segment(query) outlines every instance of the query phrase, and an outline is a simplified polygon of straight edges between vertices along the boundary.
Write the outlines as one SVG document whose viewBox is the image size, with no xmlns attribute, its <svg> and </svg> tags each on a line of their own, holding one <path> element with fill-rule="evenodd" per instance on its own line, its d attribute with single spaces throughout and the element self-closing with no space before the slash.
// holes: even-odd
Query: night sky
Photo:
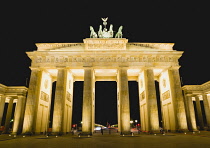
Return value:
<svg viewBox="0 0 210 148">
<path fill-rule="evenodd" d="M 31 3 L 22 3 L 18 1 L 12 3 L 8 2 L 2 2 L 0 12 L 1 16 L 0 31 L 0 83 L 10 86 L 27 86 L 30 76 L 30 60 L 24 52 L 36 50 L 35 43 L 70 43 L 83 42 L 84 39 L 89 37 L 89 26 L 93 26 L 96 31 L 102 23 L 101 17 L 108 17 L 108 25 L 113 24 L 115 32 L 121 24 L 123 26 L 123 37 L 128 39 L 131 42 L 142 42 L 175 43 L 174 50 L 185 51 L 179 61 L 181 66 L 180 70 L 180 74 L 182 81 L 182 85 L 202 84 L 209 81 L 210 72 L 209 69 L 209 33 L 209 18 L 207 5 L 202 2 L 185 0 L 185 2 L 174 0 L 167 0 L 143 1 L 139 0 L 138 3 L 127 1 L 119 3 L 104 1 L 91 2 L 87 1 L 77 1 L 65 3 L 57 3 L 52 1 L 49 3 Z M 96 122 L 101 123 L 109 122 L 114 124 L 117 119 L 116 110 L 116 82 L 96 82 Z M 74 105 L 77 106 L 74 110 L 75 114 L 73 118 L 74 123 L 81 121 L 81 106 L 83 82 L 76 82 L 74 89 Z M 138 105 L 137 82 L 129 82 L 131 105 L 131 118 L 135 119 L 139 118 L 138 109 Z"/>
</svg>

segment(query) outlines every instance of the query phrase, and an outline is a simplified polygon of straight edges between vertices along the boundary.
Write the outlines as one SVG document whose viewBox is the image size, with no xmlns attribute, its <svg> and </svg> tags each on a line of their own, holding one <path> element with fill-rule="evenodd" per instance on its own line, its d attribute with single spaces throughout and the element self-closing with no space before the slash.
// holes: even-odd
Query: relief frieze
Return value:
<svg viewBox="0 0 210 148">
<path fill-rule="evenodd" d="M 173 62 L 178 63 L 178 59 L 177 61 L 174 57 L 164 56 L 147 56 L 143 55 L 137 56 L 126 56 L 112 55 L 110 56 L 89 56 L 85 57 L 77 56 L 37 56 L 35 62 L 38 63 L 61 63 L 78 62 Z"/>
</svg>

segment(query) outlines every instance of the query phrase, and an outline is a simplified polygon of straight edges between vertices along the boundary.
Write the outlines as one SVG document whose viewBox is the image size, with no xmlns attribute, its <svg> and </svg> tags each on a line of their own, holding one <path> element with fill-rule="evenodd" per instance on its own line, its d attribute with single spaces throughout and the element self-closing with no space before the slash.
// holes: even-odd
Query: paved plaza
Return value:
<svg viewBox="0 0 210 148">
<path fill-rule="evenodd" d="M 50 136 L 48 137 L 43 135 L 35 136 L 29 136 L 23 137 L 23 135 L 19 135 L 15 137 L 11 135 L 6 134 L 0 135 L 0 148 L 58 148 L 140 148 L 138 147 L 147 148 L 166 148 L 164 147 L 173 148 L 210 148 L 210 132 L 204 131 L 199 132 L 201 133 L 197 132 L 193 133 L 192 132 L 182 133 L 166 133 L 165 135 L 159 134 L 153 135 L 155 134 L 145 134 L 141 133 L 139 134 L 135 134 L 132 136 L 121 136 L 116 133 L 112 133 L 104 132 L 103 135 L 99 132 L 90 137 L 78 137 L 77 134 L 75 135 L 56 136 Z"/>
</svg>

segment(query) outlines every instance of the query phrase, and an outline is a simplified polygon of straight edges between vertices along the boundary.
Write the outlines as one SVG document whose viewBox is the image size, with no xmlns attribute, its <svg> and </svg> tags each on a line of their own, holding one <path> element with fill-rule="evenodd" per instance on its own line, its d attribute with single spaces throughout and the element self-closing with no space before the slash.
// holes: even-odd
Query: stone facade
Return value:
<svg viewBox="0 0 210 148">
<path fill-rule="evenodd" d="M 23 122 L 25 109 L 26 100 L 27 88 L 22 86 L 6 86 L 2 84 L 0 84 L 0 126 L 5 128 L 1 128 L 2 132 L 3 133 L 8 134 L 6 133 L 20 134 L 22 131 Z M 2 123 L 3 115 L 4 112 L 6 112 L 5 124 Z M 13 122 L 13 126 L 11 130 L 10 128 L 10 122 Z M 15 105 L 14 113 L 14 117 L 12 117 L 13 110 L 13 106 Z M 8 106 L 6 109 L 6 104 L 8 104 Z"/>
<path fill-rule="evenodd" d="M 210 81 L 207 82 L 201 85 L 186 85 L 182 87 L 184 94 L 185 105 L 186 109 L 188 126 L 190 130 L 197 130 L 197 127 L 201 130 L 205 129 L 210 130 Z M 202 111 L 201 104 L 202 101 L 203 103 L 204 111 Z M 197 114 L 197 118 L 196 118 L 194 109 L 196 109 Z M 204 119 L 205 117 L 206 124 L 204 124 Z M 197 123 L 196 121 L 197 119 Z"/>
<path fill-rule="evenodd" d="M 178 69 L 179 65 L 178 60 L 181 56 L 183 52 L 173 50 L 173 43 L 128 43 L 128 39 L 122 38 L 86 38 L 83 43 L 36 43 L 37 51 L 26 52 L 32 61 L 31 66 L 31 77 L 28 92 L 27 102 L 24 120 L 23 133 L 28 134 L 45 132 L 48 125 L 49 110 L 51 99 L 51 94 L 52 82 L 57 81 L 55 97 L 52 132 L 56 134 L 64 134 L 70 132 L 72 115 L 72 101 L 73 91 L 73 83 L 76 81 L 84 81 L 82 120 L 83 124 L 82 129 L 82 134 L 92 134 L 94 130 L 95 118 L 95 81 L 117 81 L 118 123 L 118 129 L 121 134 L 130 134 L 130 113 L 129 102 L 128 81 L 135 81 L 139 82 L 139 95 L 141 123 L 141 130 L 151 132 L 159 131 L 159 123 L 155 85 L 155 81 L 159 81 L 162 106 L 162 114 L 164 121 L 164 128 L 168 130 L 175 131 L 179 129 L 187 130 L 186 117 Z"/>
<path fill-rule="evenodd" d="M 197 130 L 199 122 L 199 129 L 210 128 L 210 94 L 210 81 L 201 85 L 188 85 L 181 87 L 179 72 L 179 59 L 184 52 L 173 50 L 173 43 L 129 43 L 127 38 L 86 38 L 83 43 L 36 43 L 37 51 L 27 52 L 27 54 L 31 60 L 31 75 L 28 89 L 24 87 L 8 87 L 0 84 L 0 123 L 2 121 L 5 103 L 8 103 L 7 112 L 4 127 L 4 133 L 9 133 L 9 125 L 11 118 L 11 111 L 15 102 L 16 106 L 12 131 L 13 134 L 40 134 L 48 132 L 49 126 L 51 102 L 52 102 L 52 85 L 56 80 L 55 97 L 53 109 L 52 134 L 61 135 L 71 132 L 72 122 L 73 95 L 73 85 L 75 81 L 84 81 L 82 115 L 82 134 L 91 136 L 94 132 L 95 118 L 95 81 L 117 81 L 117 99 L 118 131 L 122 134 L 130 134 L 130 106 L 128 81 L 138 81 L 139 101 L 141 130 L 147 132 L 159 132 L 159 119 L 155 81 L 158 81 L 159 89 L 162 121 L 164 130 L 170 131 Z M 205 117 L 202 110 L 200 101 L 204 103 Z M 197 116 L 196 116 L 194 108 L 196 108 Z M 206 126 L 203 118 L 206 118 Z"/>
</svg>

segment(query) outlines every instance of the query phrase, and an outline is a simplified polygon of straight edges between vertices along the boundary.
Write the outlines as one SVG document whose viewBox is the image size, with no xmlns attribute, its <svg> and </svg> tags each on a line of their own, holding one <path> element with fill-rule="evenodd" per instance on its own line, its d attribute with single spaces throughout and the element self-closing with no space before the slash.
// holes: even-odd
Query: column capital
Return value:
<svg viewBox="0 0 210 148">
<path fill-rule="evenodd" d="M 26 96 L 21 95 L 17 95 L 18 100 L 20 98 L 26 98 Z"/>
<path fill-rule="evenodd" d="M 65 66 L 56 66 L 57 71 L 58 70 L 62 69 L 60 70 L 67 69 L 67 67 Z"/>
<path fill-rule="evenodd" d="M 210 93 L 207 92 L 203 92 L 202 95 L 208 95 Z"/>
<path fill-rule="evenodd" d="M 83 66 L 84 69 L 93 69 L 93 66 Z"/>
<path fill-rule="evenodd" d="M 185 94 L 185 96 L 189 97 L 193 97 L 193 94 Z"/>
<path fill-rule="evenodd" d="M 4 98 L 2 97 L 6 98 L 6 95 L 2 94 L 0 94 L 0 98 Z"/>
<path fill-rule="evenodd" d="M 182 66 L 172 66 L 167 69 L 169 70 L 177 70 Z"/>
<path fill-rule="evenodd" d="M 32 70 L 37 70 L 41 71 L 42 69 L 39 67 L 28 67 Z"/>
<path fill-rule="evenodd" d="M 153 67 L 145 66 L 141 68 L 142 72 L 144 70 L 153 69 L 151 70 L 155 69 Z"/>
</svg>

